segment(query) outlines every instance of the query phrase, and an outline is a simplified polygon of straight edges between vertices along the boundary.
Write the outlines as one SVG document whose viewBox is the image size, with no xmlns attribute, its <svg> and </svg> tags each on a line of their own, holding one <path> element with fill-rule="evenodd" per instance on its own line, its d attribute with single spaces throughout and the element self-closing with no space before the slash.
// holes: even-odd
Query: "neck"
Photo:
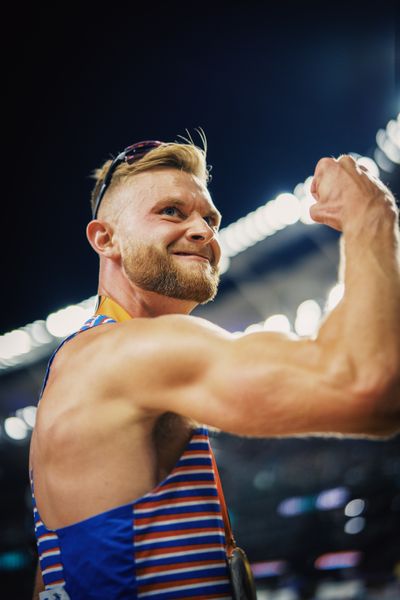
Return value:
<svg viewBox="0 0 400 600">
<path fill-rule="evenodd" d="M 119 304 L 132 318 L 148 318 L 171 314 L 190 314 L 198 304 L 194 301 L 182 300 L 165 296 L 157 293 L 145 290 L 137 286 L 128 280 L 124 274 L 118 269 L 113 269 L 113 273 L 109 273 L 107 268 L 100 268 L 100 278 L 98 290 L 99 295 L 109 297 Z"/>
</svg>

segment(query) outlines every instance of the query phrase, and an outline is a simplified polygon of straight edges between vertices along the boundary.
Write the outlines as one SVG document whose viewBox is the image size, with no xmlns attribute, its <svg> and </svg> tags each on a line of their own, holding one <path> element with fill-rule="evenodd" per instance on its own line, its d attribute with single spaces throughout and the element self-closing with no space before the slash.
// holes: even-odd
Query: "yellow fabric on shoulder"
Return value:
<svg viewBox="0 0 400 600">
<path fill-rule="evenodd" d="M 99 296 L 98 303 L 95 311 L 95 315 L 105 315 L 117 321 L 117 322 L 121 322 L 132 319 L 128 312 L 123 308 L 114 300 L 106 296 Z"/>
</svg>

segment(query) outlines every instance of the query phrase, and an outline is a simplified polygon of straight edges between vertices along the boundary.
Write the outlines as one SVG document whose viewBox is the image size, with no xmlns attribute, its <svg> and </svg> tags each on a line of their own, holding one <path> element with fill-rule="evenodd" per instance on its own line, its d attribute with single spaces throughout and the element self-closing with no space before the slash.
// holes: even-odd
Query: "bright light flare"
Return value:
<svg viewBox="0 0 400 600">
<path fill-rule="evenodd" d="M 264 327 L 263 327 L 265 331 L 287 333 L 291 333 L 291 327 L 290 322 L 287 316 L 283 314 L 276 314 L 267 318 L 264 323 Z"/>
<path fill-rule="evenodd" d="M 326 306 L 326 310 L 329 311 L 333 310 L 340 302 L 344 295 L 344 283 L 338 283 L 331 289 L 328 295 Z"/>
<path fill-rule="evenodd" d="M 365 519 L 362 517 L 354 517 L 356 518 L 351 518 L 345 525 L 344 529 L 345 533 L 353 535 L 360 533 L 364 528 L 365 526 Z"/>
<path fill-rule="evenodd" d="M 28 426 L 23 420 L 18 417 L 10 417 L 4 420 L 4 428 L 5 432 L 10 439 L 17 440 L 22 440 L 28 437 Z"/>
<path fill-rule="evenodd" d="M 346 506 L 344 511 L 346 516 L 350 517 L 354 517 L 358 516 L 364 511 L 365 507 L 365 501 L 362 499 L 352 499 Z"/>
<path fill-rule="evenodd" d="M 16 416 L 23 420 L 32 430 L 35 424 L 37 408 L 34 406 L 28 406 L 23 408 L 16 411 Z"/>
<path fill-rule="evenodd" d="M 17 329 L 0 336 L 0 359 L 4 360 L 8 360 L 20 355 L 28 353 L 30 351 L 32 344 L 29 334 L 21 329 Z"/>
<path fill-rule="evenodd" d="M 62 338 L 72 333 L 81 327 L 82 324 L 91 316 L 92 312 L 90 309 L 86 309 L 80 306 L 73 305 L 49 315 L 46 321 L 46 326 L 49 333 L 55 337 Z"/>
<path fill-rule="evenodd" d="M 299 336 L 313 336 L 317 332 L 322 312 L 318 303 L 312 299 L 304 301 L 298 306 L 294 328 L 296 332 Z"/>
</svg>

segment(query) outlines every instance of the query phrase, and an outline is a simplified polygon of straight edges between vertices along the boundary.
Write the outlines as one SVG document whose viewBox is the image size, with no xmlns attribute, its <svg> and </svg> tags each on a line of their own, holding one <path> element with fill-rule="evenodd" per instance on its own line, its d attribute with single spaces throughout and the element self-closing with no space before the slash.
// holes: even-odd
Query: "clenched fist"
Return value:
<svg viewBox="0 0 400 600">
<path fill-rule="evenodd" d="M 310 215 L 313 220 L 327 225 L 342 232 L 348 228 L 360 228 L 371 227 L 377 221 L 394 219 L 398 219 L 398 210 L 392 193 L 381 181 L 370 173 L 367 168 L 358 164 L 351 156 L 343 155 L 338 158 L 323 158 L 317 163 L 311 187 L 311 193 L 317 202 L 310 207 Z"/>
</svg>

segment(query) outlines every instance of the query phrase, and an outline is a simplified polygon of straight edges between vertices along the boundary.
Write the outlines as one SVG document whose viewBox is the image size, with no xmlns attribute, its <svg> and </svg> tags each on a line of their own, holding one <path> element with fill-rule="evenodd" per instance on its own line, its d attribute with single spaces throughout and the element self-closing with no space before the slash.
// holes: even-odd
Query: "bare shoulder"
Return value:
<svg viewBox="0 0 400 600">
<path fill-rule="evenodd" d="M 95 369 L 106 356 L 108 368 L 103 364 L 103 369 L 110 378 L 113 372 L 129 376 L 134 374 L 141 380 L 140 374 L 147 378 L 150 374 L 155 384 L 159 380 L 161 385 L 174 385 L 176 377 L 181 382 L 200 375 L 218 356 L 233 337 L 229 332 L 202 318 L 183 315 L 165 315 L 154 318 L 139 318 L 114 325 L 96 339 L 98 361 L 93 358 Z"/>
<path fill-rule="evenodd" d="M 202 350 L 202 344 L 206 345 L 209 351 L 211 346 L 226 342 L 233 339 L 232 334 L 220 327 L 202 318 L 183 315 L 165 315 L 160 317 L 150 318 L 137 318 L 117 324 L 107 329 L 102 338 L 96 338 L 100 347 L 104 344 L 104 351 L 112 355 L 120 360 L 126 357 L 129 361 L 134 356 L 143 360 L 154 359 L 161 353 L 168 360 L 168 355 L 178 352 L 182 355 L 195 348 Z"/>
<path fill-rule="evenodd" d="M 69 341 L 56 355 L 51 375 L 75 372 L 83 382 L 88 381 L 92 389 L 96 388 L 97 398 L 122 396 L 139 397 L 143 403 L 147 393 L 154 395 L 158 390 L 173 389 L 200 379 L 212 362 L 218 360 L 218 356 L 223 354 L 223 348 L 233 337 L 229 332 L 202 318 L 183 315 L 165 315 L 153 318 L 137 318 L 119 323 L 105 324 L 85 331 Z"/>
<path fill-rule="evenodd" d="M 97 399 L 120 399 L 134 408 L 135 415 L 151 415 L 172 412 L 230 433 L 259 436 L 300 434 L 308 432 L 328 432 L 357 433 L 366 431 L 365 420 L 360 419 L 360 394 L 353 387 L 349 365 L 342 355 L 338 361 L 329 349 L 311 339 L 298 339 L 270 332 L 256 332 L 237 337 L 202 318 L 180 315 L 170 315 L 153 318 L 132 320 L 98 327 L 96 332 L 85 332 L 75 338 L 61 360 L 78 374 L 83 368 L 85 385 Z M 362 394 L 362 415 L 369 412 L 369 398 Z"/>
</svg>

